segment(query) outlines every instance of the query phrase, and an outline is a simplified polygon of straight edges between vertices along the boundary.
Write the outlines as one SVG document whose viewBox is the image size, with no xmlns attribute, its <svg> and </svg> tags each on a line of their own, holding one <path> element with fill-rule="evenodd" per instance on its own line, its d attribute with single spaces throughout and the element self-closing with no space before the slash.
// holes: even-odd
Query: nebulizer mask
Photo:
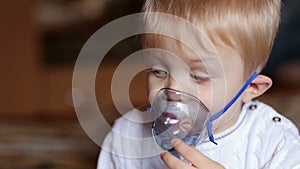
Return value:
<svg viewBox="0 0 300 169">
<path fill-rule="evenodd" d="M 233 99 L 218 112 L 212 115 L 208 108 L 196 97 L 188 93 L 173 89 L 169 88 L 163 88 L 159 90 L 155 96 L 154 100 L 151 107 L 148 111 L 152 114 L 153 120 L 153 129 L 152 127 L 153 136 L 157 144 L 163 149 L 168 150 L 175 155 L 179 156 L 178 155 L 171 144 L 171 140 L 175 138 L 179 138 L 187 144 L 190 145 L 195 146 L 201 143 L 208 138 L 212 142 L 216 144 L 212 131 L 213 129 L 212 122 L 222 116 L 231 106 L 239 97 L 249 85 L 257 76 L 258 74 L 254 72 Z"/>
<path fill-rule="evenodd" d="M 206 135 L 205 128 L 206 130 L 206 124 L 210 117 L 209 109 L 196 97 L 184 92 L 169 88 L 163 88 L 159 90 L 155 97 L 152 109 L 153 117 L 153 134 L 158 145 L 160 145 L 163 149 L 170 150 L 172 149 L 171 140 L 175 138 L 179 138 L 188 144 L 196 146 L 196 144 L 204 140 Z"/>
</svg>

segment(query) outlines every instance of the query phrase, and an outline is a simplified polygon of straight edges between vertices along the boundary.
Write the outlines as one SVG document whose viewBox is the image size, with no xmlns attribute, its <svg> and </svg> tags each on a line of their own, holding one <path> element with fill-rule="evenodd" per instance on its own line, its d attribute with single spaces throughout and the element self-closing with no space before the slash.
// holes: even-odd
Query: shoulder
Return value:
<svg viewBox="0 0 300 169">
<path fill-rule="evenodd" d="M 131 110 L 116 120 L 115 121 L 113 126 L 113 130 L 122 132 L 124 134 L 130 136 L 140 137 L 139 134 L 146 133 L 144 132 L 151 130 L 152 120 L 151 114 L 146 111 L 140 111 L 136 109 L 133 109 Z"/>
<path fill-rule="evenodd" d="M 146 157 L 151 156 L 155 153 L 157 153 L 157 148 L 154 149 L 153 147 L 157 147 L 153 139 L 152 134 L 152 119 L 148 112 L 142 112 L 135 109 L 125 114 L 121 117 L 115 121 L 113 127 L 106 137 L 102 146 L 102 149 L 105 149 L 110 152 L 114 154 L 129 157 Z M 154 150 L 148 150 L 150 146 Z M 148 151 L 145 155 L 145 153 L 146 149 Z M 144 145 L 149 145 L 148 147 Z"/>
<path fill-rule="evenodd" d="M 262 145 L 261 150 L 265 150 L 264 156 L 268 158 L 266 158 L 265 168 L 296 168 L 300 167 L 299 165 L 300 155 L 300 138 L 299 133 L 297 128 L 291 121 L 275 110 L 270 106 L 261 102 L 255 101 L 257 102 L 253 102 L 248 106 L 253 105 L 257 106 L 256 110 L 250 111 L 248 112 L 255 122 L 253 122 L 253 125 L 259 126 L 257 129 L 261 128 L 262 130 L 259 131 L 259 136 L 264 143 Z"/>
<path fill-rule="evenodd" d="M 247 138 L 248 143 L 247 150 L 248 154 L 245 156 L 251 161 L 257 160 L 259 164 L 263 164 L 264 168 L 276 168 L 280 167 L 287 168 L 292 168 L 297 167 L 300 160 L 300 138 L 299 133 L 297 128 L 290 120 L 279 113 L 270 106 L 264 103 L 257 101 L 252 101 L 244 104 L 244 110 L 246 113 L 246 117 L 244 125 L 245 133 L 244 133 Z M 256 154 L 259 159 L 255 159 L 252 154 Z"/>
<path fill-rule="evenodd" d="M 290 131 L 290 134 L 294 135 L 299 136 L 299 133 L 297 128 L 291 120 L 290 120 L 278 112 L 270 106 L 262 102 L 258 101 L 254 101 L 250 102 L 245 105 L 248 110 L 247 115 L 250 118 L 254 125 L 259 125 L 266 126 L 268 132 L 272 129 L 273 132 L 277 132 Z"/>
<path fill-rule="evenodd" d="M 116 120 L 113 127 L 109 133 L 106 137 L 104 142 L 101 148 L 102 148 L 98 162 L 98 166 L 102 165 L 105 168 L 131 168 L 135 169 L 140 168 L 149 168 L 150 165 L 160 166 L 162 165 L 159 156 L 161 150 L 159 148 L 154 141 L 151 131 L 152 122 L 152 118 L 148 112 L 143 112 L 133 109 L 125 114 L 121 117 Z M 160 167 L 152 167 L 155 168 L 162 168 Z"/>
</svg>

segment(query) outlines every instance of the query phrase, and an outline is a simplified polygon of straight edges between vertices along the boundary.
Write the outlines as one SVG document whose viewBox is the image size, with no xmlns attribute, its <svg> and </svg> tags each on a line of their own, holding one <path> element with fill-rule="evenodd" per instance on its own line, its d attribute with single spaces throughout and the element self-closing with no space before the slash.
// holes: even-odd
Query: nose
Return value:
<svg viewBox="0 0 300 169">
<path fill-rule="evenodd" d="M 181 101 L 181 93 L 178 91 L 171 89 L 169 89 L 164 92 L 166 92 L 167 100 L 170 101 Z"/>
<path fill-rule="evenodd" d="M 178 84 L 175 79 L 170 76 L 168 79 L 166 87 L 170 89 L 165 91 L 166 92 L 167 100 L 170 101 L 180 101 L 181 99 L 181 93 L 177 91 L 180 91 L 180 88 Z"/>
<path fill-rule="evenodd" d="M 169 88 L 176 90 L 179 90 L 180 92 L 180 87 L 177 82 L 173 77 L 169 76 L 168 81 L 167 79 L 167 84 L 165 85 L 168 89 Z"/>
</svg>

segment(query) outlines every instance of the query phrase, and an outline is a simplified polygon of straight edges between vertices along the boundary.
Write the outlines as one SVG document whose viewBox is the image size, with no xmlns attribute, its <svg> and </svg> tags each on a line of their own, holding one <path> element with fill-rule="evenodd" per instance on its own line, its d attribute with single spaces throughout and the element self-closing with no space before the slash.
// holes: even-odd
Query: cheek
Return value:
<svg viewBox="0 0 300 169">
<path fill-rule="evenodd" d="M 157 79 L 152 77 L 149 75 L 148 74 L 147 81 L 147 88 L 149 100 L 150 104 L 152 104 L 155 96 L 158 91 L 162 88 L 163 88 L 162 82 L 158 81 Z"/>
<path fill-rule="evenodd" d="M 197 97 L 199 98 L 199 101 L 200 99 L 202 103 L 209 109 L 210 109 L 212 101 L 212 96 L 211 87 L 209 86 L 204 86 L 206 87 L 202 87 L 198 89 L 199 91 L 199 93 Z"/>
<path fill-rule="evenodd" d="M 161 82 L 158 81 L 157 78 L 155 78 L 150 75 L 148 75 L 147 79 L 147 83 L 148 87 L 147 85 L 148 90 L 148 94 L 149 94 L 154 90 L 160 88 L 162 88 Z"/>
</svg>

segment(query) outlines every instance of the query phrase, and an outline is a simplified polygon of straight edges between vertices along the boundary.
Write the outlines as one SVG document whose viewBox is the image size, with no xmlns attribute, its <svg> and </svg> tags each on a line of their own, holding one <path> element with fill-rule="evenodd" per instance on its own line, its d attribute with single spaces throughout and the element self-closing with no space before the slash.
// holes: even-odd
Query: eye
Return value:
<svg viewBox="0 0 300 169">
<path fill-rule="evenodd" d="M 204 82 L 209 80 L 210 78 L 208 74 L 204 73 L 199 74 L 191 73 L 190 74 L 191 78 L 197 81 L 198 82 Z"/>
<path fill-rule="evenodd" d="M 154 75 L 158 78 L 164 78 L 168 76 L 168 72 L 160 69 L 151 68 L 146 71 L 149 73 L 150 73 Z"/>
</svg>

